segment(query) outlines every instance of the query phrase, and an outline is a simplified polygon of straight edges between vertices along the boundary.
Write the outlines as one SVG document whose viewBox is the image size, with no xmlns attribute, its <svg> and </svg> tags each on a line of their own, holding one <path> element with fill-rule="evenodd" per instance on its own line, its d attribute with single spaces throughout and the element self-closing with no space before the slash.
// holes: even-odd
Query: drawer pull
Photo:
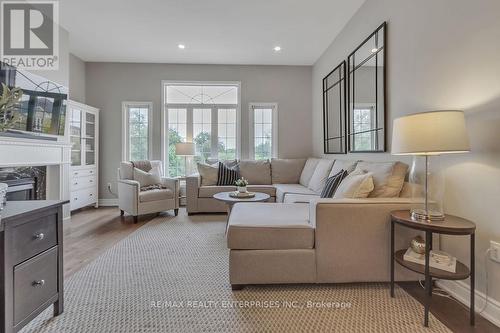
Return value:
<svg viewBox="0 0 500 333">
<path fill-rule="evenodd" d="M 32 285 L 34 286 L 32 287 L 40 287 L 44 285 L 45 284 L 45 280 L 42 279 L 40 280 L 33 281 Z"/>
<path fill-rule="evenodd" d="M 89 180 L 90 183 L 93 183 L 93 180 Z"/>
<path fill-rule="evenodd" d="M 78 182 L 74 182 L 76 183 L 73 183 L 73 185 L 78 185 Z"/>
<path fill-rule="evenodd" d="M 38 233 L 40 234 L 35 234 L 34 237 L 36 240 L 43 240 L 45 237 L 44 233 Z"/>
</svg>

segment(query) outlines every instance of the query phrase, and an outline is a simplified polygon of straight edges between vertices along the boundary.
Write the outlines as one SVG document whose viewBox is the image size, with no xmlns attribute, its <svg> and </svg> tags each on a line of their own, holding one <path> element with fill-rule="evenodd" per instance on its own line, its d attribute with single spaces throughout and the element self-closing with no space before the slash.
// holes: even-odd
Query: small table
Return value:
<svg viewBox="0 0 500 333">
<path fill-rule="evenodd" d="M 229 221 L 230 214 L 234 204 L 241 202 L 264 202 L 269 200 L 270 196 L 269 194 L 259 192 L 255 192 L 255 196 L 247 198 L 239 198 L 230 196 L 230 193 L 234 192 L 221 192 L 213 195 L 213 198 L 220 201 L 225 202 L 227 206 L 227 215 L 228 215 L 226 223 L 226 231 L 227 229 L 227 225 Z"/>
<path fill-rule="evenodd" d="M 475 272 L 475 224 L 468 220 L 462 218 L 447 214 L 444 221 L 429 221 L 413 220 L 408 210 L 402 210 L 391 212 L 391 280 L 390 289 L 391 297 L 394 297 L 394 263 L 395 261 L 402 266 L 415 272 L 425 275 L 425 287 L 426 291 L 425 306 L 424 326 L 428 327 L 428 322 L 430 302 L 432 294 L 432 277 L 445 280 L 462 280 L 470 277 L 470 324 L 472 327 L 475 323 L 475 304 L 474 294 Z M 429 267 L 429 255 L 432 248 L 432 233 L 451 235 L 470 235 L 470 264 L 469 268 L 457 260 L 456 269 L 455 273 L 445 271 Z M 418 230 L 425 231 L 425 266 L 403 260 L 403 256 L 407 249 L 395 251 L 394 246 L 394 232 L 395 224 Z"/>
</svg>

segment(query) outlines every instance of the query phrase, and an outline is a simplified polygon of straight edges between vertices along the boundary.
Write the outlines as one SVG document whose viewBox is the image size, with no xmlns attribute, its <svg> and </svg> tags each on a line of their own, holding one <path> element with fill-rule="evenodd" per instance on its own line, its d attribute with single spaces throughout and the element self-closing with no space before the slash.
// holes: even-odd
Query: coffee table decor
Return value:
<svg viewBox="0 0 500 333">
<path fill-rule="evenodd" d="M 233 191 L 235 192 L 230 192 L 229 195 L 230 196 L 234 198 L 251 198 L 255 197 L 255 193 L 253 192 L 245 192 Z"/>
</svg>

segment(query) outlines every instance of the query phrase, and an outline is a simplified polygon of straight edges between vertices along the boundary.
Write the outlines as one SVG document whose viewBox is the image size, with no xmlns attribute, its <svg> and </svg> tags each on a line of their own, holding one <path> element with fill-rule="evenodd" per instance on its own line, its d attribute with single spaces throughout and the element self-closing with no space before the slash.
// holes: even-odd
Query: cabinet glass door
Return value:
<svg viewBox="0 0 500 333">
<path fill-rule="evenodd" d="M 94 165 L 96 158 L 95 146 L 96 118 L 94 114 L 90 113 L 86 113 L 85 116 L 85 165 Z"/>
<path fill-rule="evenodd" d="M 77 109 L 71 109 L 70 127 L 70 131 L 71 153 L 71 160 L 72 166 L 82 166 L 82 111 Z"/>
</svg>

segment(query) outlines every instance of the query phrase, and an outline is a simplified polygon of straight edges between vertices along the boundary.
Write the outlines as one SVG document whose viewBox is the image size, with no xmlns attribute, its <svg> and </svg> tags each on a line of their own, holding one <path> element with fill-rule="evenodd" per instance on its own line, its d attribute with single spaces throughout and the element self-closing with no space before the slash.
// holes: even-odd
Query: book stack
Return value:
<svg viewBox="0 0 500 333">
<path fill-rule="evenodd" d="M 449 272 L 456 273 L 456 258 L 442 251 L 431 251 L 430 254 L 429 266 L 433 268 L 443 270 Z M 403 257 L 404 260 L 407 261 L 423 265 L 425 265 L 425 255 L 416 253 L 410 247 L 406 252 Z"/>
</svg>

